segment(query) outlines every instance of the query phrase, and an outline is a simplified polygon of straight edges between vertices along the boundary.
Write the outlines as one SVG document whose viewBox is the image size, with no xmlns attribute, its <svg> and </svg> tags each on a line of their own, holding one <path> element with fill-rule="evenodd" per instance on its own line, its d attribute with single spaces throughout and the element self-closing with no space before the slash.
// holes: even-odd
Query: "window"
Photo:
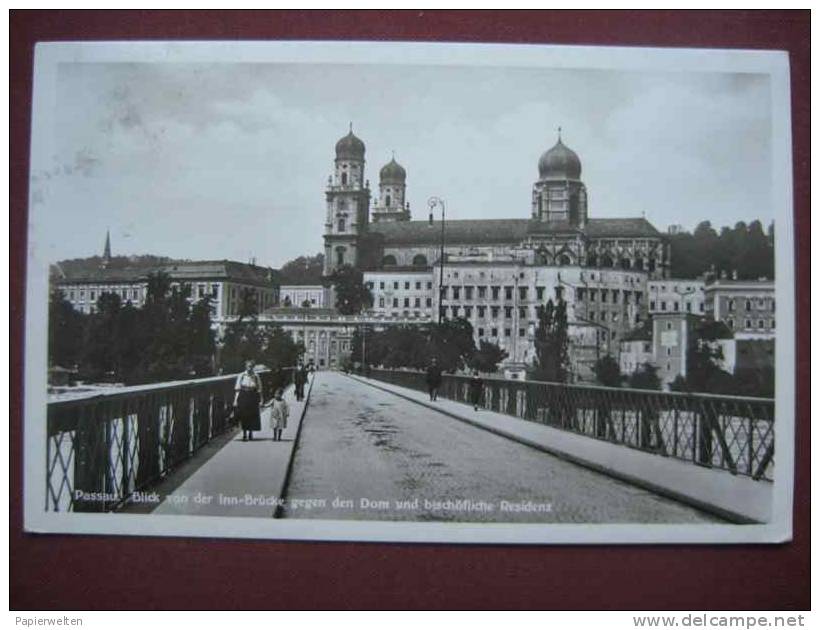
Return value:
<svg viewBox="0 0 820 630">
<path fill-rule="evenodd" d="M 730 319 L 727 319 L 727 324 L 729 327 L 730 328 L 734 328 L 734 321 L 732 318 L 728 318 Z"/>
<path fill-rule="evenodd" d="M 704 312 L 704 304 L 705 303 L 701 302 L 699 304 L 699 310 L 701 313 Z"/>
<path fill-rule="evenodd" d="M 407 297 L 405 297 L 404 300 L 404 306 L 405 308 L 409 308 L 410 304 L 410 299 Z"/>
<path fill-rule="evenodd" d="M 391 255 L 387 255 L 383 257 L 382 262 L 382 266 L 385 267 L 392 266 L 396 266 L 397 262 L 395 256 Z"/>
<path fill-rule="evenodd" d="M 493 286 L 492 288 L 491 286 L 492 295 L 492 299 L 494 300 L 498 300 L 499 298 L 500 287 L 498 286 Z"/>
<path fill-rule="evenodd" d="M 597 290 L 595 289 L 590 289 L 589 294 L 590 292 L 589 299 L 592 303 L 593 302 L 597 301 Z"/>
<path fill-rule="evenodd" d="M 472 300 L 473 298 L 473 293 L 474 287 L 472 286 L 466 286 L 464 287 L 465 291 L 465 300 Z"/>
<path fill-rule="evenodd" d="M 690 313 L 692 312 L 692 306 L 691 302 L 686 302 L 686 311 Z"/>
<path fill-rule="evenodd" d="M 513 299 L 513 287 L 509 286 L 505 286 L 505 300 L 509 301 Z"/>
<path fill-rule="evenodd" d="M 133 289 L 135 290 L 132 290 L 132 299 L 137 300 L 139 296 L 139 292 L 137 289 Z M 218 288 L 218 285 L 214 285 L 214 297 L 218 296 L 217 295 L 216 289 Z M 73 297 L 73 291 L 72 293 L 72 299 Z"/>
<path fill-rule="evenodd" d="M 485 298 L 486 296 L 486 286 L 479 286 L 478 289 L 478 297 L 481 298 Z"/>
<path fill-rule="evenodd" d="M 386 206 L 388 206 L 388 208 L 391 204 L 391 197 L 388 193 L 388 195 L 386 195 Z"/>
<path fill-rule="evenodd" d="M 491 336 L 493 337 L 497 337 L 498 335 L 498 329 L 496 328 L 491 328 Z"/>
<path fill-rule="evenodd" d="M 762 320 L 758 320 L 758 327 L 759 329 L 763 329 L 765 327 L 764 320 L 760 319 Z"/>
<path fill-rule="evenodd" d="M 393 288 L 394 290 L 398 290 L 399 286 L 399 283 L 396 281 L 394 281 L 393 284 Z"/>
<path fill-rule="evenodd" d="M 346 172 L 343 172 L 341 175 L 341 181 L 342 185 L 347 185 L 348 181 L 348 176 Z"/>
<path fill-rule="evenodd" d="M 583 301 L 585 298 L 585 288 L 579 288 L 575 290 L 578 301 Z M 539 287 L 539 293 L 538 298 L 539 300 L 543 299 L 543 287 Z"/>
<path fill-rule="evenodd" d="M 666 301 L 661 301 L 661 309 L 662 311 L 666 311 L 667 309 L 667 305 Z"/>
<path fill-rule="evenodd" d="M 734 311 L 735 309 L 735 300 L 733 299 L 729 299 L 728 302 L 728 310 L 730 311 Z"/>
<path fill-rule="evenodd" d="M 385 284 L 382 280 L 379 284 L 379 287 L 382 291 L 385 287 Z"/>
<path fill-rule="evenodd" d="M 337 259 L 337 265 L 343 265 L 344 263 L 344 259 L 345 249 L 344 247 L 340 247 L 336 249 Z"/>
<path fill-rule="evenodd" d="M 417 290 L 421 290 L 422 287 L 421 282 L 417 281 L 415 284 L 415 289 Z"/>
<path fill-rule="evenodd" d="M 539 301 L 543 300 L 545 287 L 541 286 L 537 287 L 536 288 L 537 300 L 540 300 Z M 580 292 L 584 291 L 581 289 L 579 289 Z M 581 298 L 579 294 L 579 299 L 583 299 Z"/>
<path fill-rule="evenodd" d="M 606 311 L 602 311 L 600 314 L 600 321 L 606 321 L 607 319 L 607 313 Z"/>
<path fill-rule="evenodd" d="M 90 300 L 92 300 L 92 301 L 96 299 L 96 293 L 93 289 L 91 292 L 90 290 Z"/>
<path fill-rule="evenodd" d="M 491 309 L 491 315 L 492 319 L 497 319 L 499 314 L 499 307 L 497 306 L 492 306 Z"/>
<path fill-rule="evenodd" d="M 594 311 L 590 311 L 588 315 L 588 317 L 590 321 L 594 321 L 596 317 L 596 312 Z"/>
<path fill-rule="evenodd" d="M 423 254 L 419 254 L 414 257 L 412 262 L 413 266 L 417 266 L 426 267 L 428 263 L 427 262 L 426 256 L 422 255 Z"/>
<path fill-rule="evenodd" d="M 653 300 L 650 301 L 650 307 L 649 305 L 650 310 L 654 311 L 656 307 L 656 302 Z"/>
<path fill-rule="evenodd" d="M 527 299 L 528 291 L 528 287 L 519 287 L 519 297 L 522 301 Z"/>
<path fill-rule="evenodd" d="M 526 329 L 524 328 L 519 328 L 519 332 L 518 330 L 519 337 L 525 337 L 526 335 Z"/>
<path fill-rule="evenodd" d="M 121 292 L 121 296 L 123 299 L 127 299 L 127 289 L 122 289 Z"/>
<path fill-rule="evenodd" d="M 508 319 L 512 318 L 512 307 L 506 306 L 508 307 L 504 307 L 505 318 Z"/>
<path fill-rule="evenodd" d="M 374 289 L 373 288 L 373 282 L 370 282 L 370 281 L 366 283 L 367 288 L 370 290 Z"/>
<path fill-rule="evenodd" d="M 478 335 L 479 337 L 483 337 L 484 335 L 484 328 L 479 327 L 478 330 Z"/>
<path fill-rule="evenodd" d="M 346 222 L 344 217 L 342 217 L 338 219 L 338 226 L 337 231 L 340 232 L 344 232 L 346 229 Z"/>
<path fill-rule="evenodd" d="M 750 319 L 746 319 L 744 323 L 744 327 L 747 328 L 747 329 L 752 327 L 752 324 Z"/>
<path fill-rule="evenodd" d="M 677 312 L 681 309 L 680 308 L 679 302 L 675 301 L 674 304 L 674 311 Z"/>
<path fill-rule="evenodd" d="M 601 289 L 601 293 L 600 297 L 602 303 L 606 303 L 608 299 L 608 290 L 606 289 Z"/>
<path fill-rule="evenodd" d="M 452 286 L 452 300 L 456 300 L 460 299 L 460 287 L 456 286 Z"/>
<path fill-rule="evenodd" d="M 511 335 L 511 329 L 509 328 L 505 328 L 504 331 L 504 336 L 506 337 L 510 337 Z"/>
<path fill-rule="evenodd" d="M 745 310 L 747 311 L 751 311 L 752 309 L 752 304 L 751 300 L 746 300 L 745 303 Z"/>
<path fill-rule="evenodd" d="M 383 297 L 380 297 L 379 300 L 379 307 L 384 307 L 385 305 L 385 301 Z"/>
<path fill-rule="evenodd" d="M 564 299 L 564 287 L 558 286 L 557 285 L 554 289 L 556 299 L 560 301 Z"/>
<path fill-rule="evenodd" d="M 526 319 L 527 317 L 527 309 L 524 307 L 520 307 L 519 310 L 519 318 L 522 319 Z"/>
<path fill-rule="evenodd" d="M 427 289 L 430 290 L 432 289 L 432 282 L 427 282 Z"/>
<path fill-rule="evenodd" d="M 614 304 L 618 304 L 620 295 L 620 291 L 616 289 L 612 289 L 612 303 Z"/>
<path fill-rule="evenodd" d="M 464 308 L 465 318 L 470 319 L 472 316 L 472 307 L 470 306 L 465 306 Z"/>
<path fill-rule="evenodd" d="M 430 297 L 426 298 L 426 305 L 427 307 L 431 307 L 432 305 L 432 298 L 428 298 Z"/>
<path fill-rule="evenodd" d="M 482 318 L 485 317 L 486 310 L 486 306 L 478 306 L 477 309 L 478 317 Z"/>
<path fill-rule="evenodd" d="M 406 281 L 404 285 L 405 290 L 409 290 L 410 288 L 410 282 Z"/>
<path fill-rule="evenodd" d="M 392 306 L 395 308 L 399 307 L 398 306 L 398 298 L 393 298 L 392 302 Z"/>
<path fill-rule="evenodd" d="M 666 354 L 667 356 L 671 356 L 671 349 L 672 348 L 668 347 L 666 349 Z"/>
<path fill-rule="evenodd" d="M 421 304 L 421 298 L 417 297 L 414 300 L 414 305 L 416 308 L 420 308 Z"/>
<path fill-rule="evenodd" d="M 672 324 L 671 322 L 667 322 L 666 325 L 666 329 L 668 330 L 672 330 Z"/>
</svg>

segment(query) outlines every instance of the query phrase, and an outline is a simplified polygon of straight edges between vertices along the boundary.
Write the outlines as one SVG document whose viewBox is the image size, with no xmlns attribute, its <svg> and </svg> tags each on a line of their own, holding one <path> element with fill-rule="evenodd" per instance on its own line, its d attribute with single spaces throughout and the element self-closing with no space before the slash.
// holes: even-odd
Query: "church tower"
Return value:
<svg viewBox="0 0 820 630">
<path fill-rule="evenodd" d="M 369 183 L 364 179 L 365 157 L 365 144 L 352 133 L 352 123 L 349 133 L 338 141 L 335 148 L 336 155 L 333 174 L 329 177 L 326 193 L 325 254 L 324 274 L 329 275 L 337 268 L 346 264 L 357 266 L 359 262 L 359 249 L 362 238 L 368 229 L 370 196 Z"/>
<path fill-rule="evenodd" d="M 406 185 L 406 170 L 395 161 L 395 154 L 390 162 L 380 169 L 379 196 L 373 208 L 373 222 L 410 221 L 409 203 L 405 201 Z"/>
<path fill-rule="evenodd" d="M 543 223 L 553 225 L 563 225 L 580 228 L 584 228 L 587 221 L 587 191 L 581 179 L 581 163 L 576 153 L 563 144 L 559 127 L 557 143 L 550 149 L 542 154 L 538 162 L 539 178 L 533 186 L 532 199 L 532 218 Z"/>
</svg>

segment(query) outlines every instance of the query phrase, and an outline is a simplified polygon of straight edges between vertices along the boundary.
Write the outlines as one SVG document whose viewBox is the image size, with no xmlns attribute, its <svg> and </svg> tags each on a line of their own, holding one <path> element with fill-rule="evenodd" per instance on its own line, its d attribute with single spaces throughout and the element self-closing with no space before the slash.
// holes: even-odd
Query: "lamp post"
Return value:
<svg viewBox="0 0 820 630">
<path fill-rule="evenodd" d="M 442 324 L 443 314 L 444 288 L 443 279 L 445 250 L 444 252 L 445 234 L 445 203 L 441 198 L 434 196 L 428 199 L 428 205 L 430 209 L 429 218 L 430 227 L 433 225 L 433 211 L 436 206 L 440 206 L 442 215 L 441 224 L 440 256 L 439 300 L 438 319 L 438 324 Z"/>
</svg>

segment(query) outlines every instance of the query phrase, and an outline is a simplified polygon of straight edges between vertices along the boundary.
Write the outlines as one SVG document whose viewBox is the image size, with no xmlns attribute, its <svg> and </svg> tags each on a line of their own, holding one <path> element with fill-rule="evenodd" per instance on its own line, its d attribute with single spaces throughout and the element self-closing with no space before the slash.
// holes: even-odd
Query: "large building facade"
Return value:
<svg viewBox="0 0 820 630">
<path fill-rule="evenodd" d="M 382 320 L 435 321 L 440 317 L 463 317 L 472 323 L 476 341 L 488 340 L 506 349 L 505 371 L 521 372 L 534 360 L 534 337 L 538 307 L 559 296 L 567 302 L 576 378 L 590 377 L 593 361 L 607 353 L 617 354 L 620 338 L 648 315 L 647 283 L 668 278 L 671 269 L 668 239 L 643 217 L 596 219 L 591 213 L 580 158 L 559 139 L 539 157 L 530 207 L 517 219 L 438 220 L 433 217 L 413 221 L 407 199 L 407 170 L 393 158 L 379 170 L 378 194 L 371 205 L 370 183 L 365 176 L 365 144 L 351 131 L 336 143 L 336 155 L 326 191 L 325 275 L 346 263 L 361 269 L 375 300 L 370 315 Z"/>
</svg>

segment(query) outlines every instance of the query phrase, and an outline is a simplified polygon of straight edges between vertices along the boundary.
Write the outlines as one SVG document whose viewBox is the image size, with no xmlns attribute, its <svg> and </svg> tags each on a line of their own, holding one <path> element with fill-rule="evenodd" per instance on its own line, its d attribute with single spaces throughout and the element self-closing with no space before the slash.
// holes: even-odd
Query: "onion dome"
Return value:
<svg viewBox="0 0 820 630">
<path fill-rule="evenodd" d="M 559 130 L 559 135 L 557 143 L 550 149 L 542 154 L 538 163 L 539 174 L 541 179 L 571 179 L 576 180 L 580 179 L 581 171 L 581 165 L 580 160 L 577 154 L 562 143 Z"/>
<path fill-rule="evenodd" d="M 380 173 L 380 182 L 384 184 L 388 183 L 395 184 L 404 184 L 406 179 L 406 170 L 401 165 L 396 162 L 394 156 L 390 162 L 381 168 Z"/>
<path fill-rule="evenodd" d="M 362 140 L 352 133 L 352 123 L 348 134 L 337 142 L 335 147 L 336 155 L 336 159 L 345 159 L 364 160 L 365 152 L 365 146 Z"/>
</svg>

